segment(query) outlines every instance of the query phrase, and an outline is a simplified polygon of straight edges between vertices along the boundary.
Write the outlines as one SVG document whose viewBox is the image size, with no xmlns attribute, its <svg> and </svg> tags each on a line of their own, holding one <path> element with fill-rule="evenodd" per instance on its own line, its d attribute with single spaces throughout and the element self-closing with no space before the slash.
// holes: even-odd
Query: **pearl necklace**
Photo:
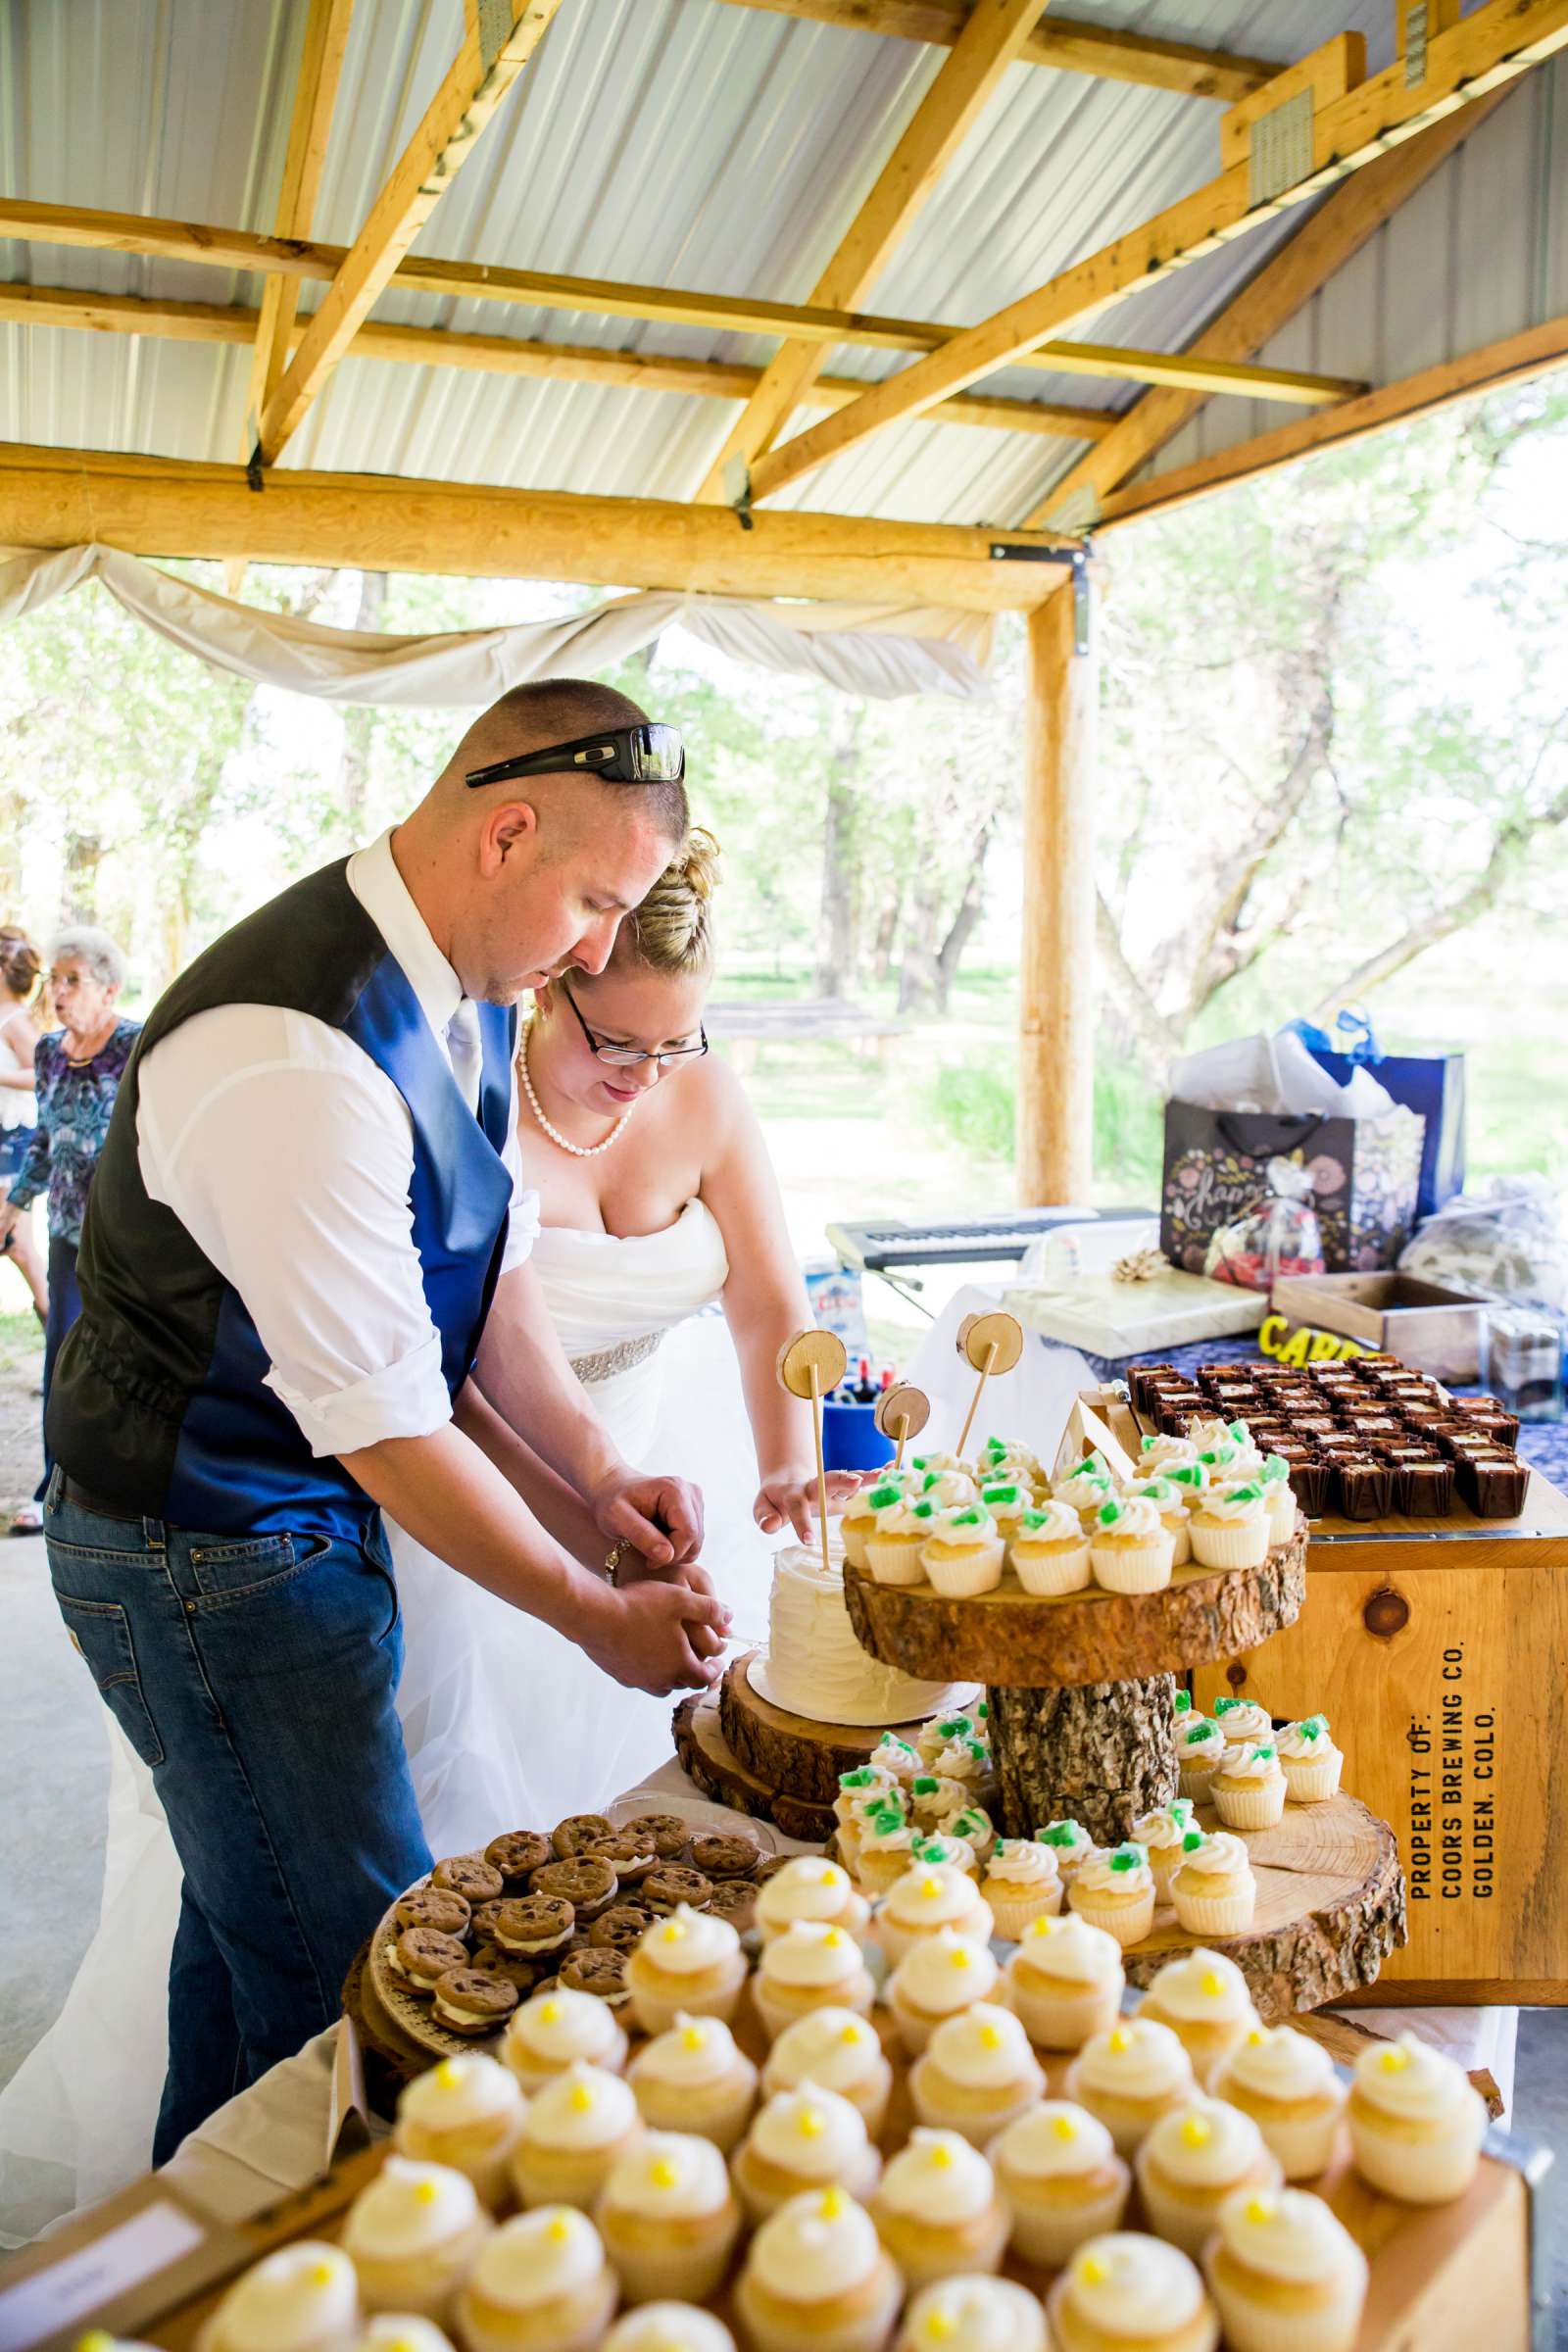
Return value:
<svg viewBox="0 0 1568 2352">
<path fill-rule="evenodd" d="M 613 1144 L 631 1116 L 630 1108 L 621 1115 L 606 1138 L 594 1147 L 579 1147 L 564 1135 L 546 1115 L 531 1080 L 527 1060 L 529 1032 L 525 1032 L 521 1049 L 517 1056 L 517 1067 L 523 1090 L 536 1122 L 553 1143 L 569 1155 L 586 1158 L 600 1155 Z"/>
</svg>

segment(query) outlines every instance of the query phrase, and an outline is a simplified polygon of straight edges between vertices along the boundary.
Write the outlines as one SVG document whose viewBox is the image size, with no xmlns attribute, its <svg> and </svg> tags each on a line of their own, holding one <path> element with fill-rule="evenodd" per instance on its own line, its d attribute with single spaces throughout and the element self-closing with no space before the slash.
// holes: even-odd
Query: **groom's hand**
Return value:
<svg viewBox="0 0 1568 2352">
<path fill-rule="evenodd" d="M 720 1672 L 716 1656 L 699 1655 L 696 1644 L 718 1633 L 718 1620 L 725 1614 L 716 1600 L 684 1582 L 652 1578 L 607 1594 L 607 1607 L 595 1610 L 591 1624 L 581 1637 L 581 1646 L 609 1676 L 621 1684 L 662 1696 L 680 1690 L 709 1688 Z"/>
<path fill-rule="evenodd" d="M 705 1528 L 701 1490 L 678 1478 L 625 1471 L 607 1481 L 591 1497 L 596 1523 L 609 1538 L 628 1541 L 656 1569 L 695 1561 L 701 1550 Z"/>
<path fill-rule="evenodd" d="M 645 1581 L 679 1582 L 702 1595 L 716 1598 L 715 1590 L 707 1572 L 697 1562 L 656 1565 L 636 1549 L 628 1549 L 622 1556 L 615 1572 L 615 1583 L 620 1590 Z M 704 1660 L 722 1656 L 733 1620 L 729 1608 L 717 1601 L 717 1616 L 711 1624 L 699 1624 L 688 1627 L 688 1638 L 697 1655 Z"/>
</svg>

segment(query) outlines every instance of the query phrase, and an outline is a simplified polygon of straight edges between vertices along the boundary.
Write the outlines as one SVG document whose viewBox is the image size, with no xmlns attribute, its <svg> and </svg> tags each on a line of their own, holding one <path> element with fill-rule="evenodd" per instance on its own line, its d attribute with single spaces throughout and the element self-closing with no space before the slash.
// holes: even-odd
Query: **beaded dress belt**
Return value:
<svg viewBox="0 0 1568 2352">
<path fill-rule="evenodd" d="M 595 1385 L 649 1359 L 662 1344 L 663 1332 L 655 1331 L 617 1344 L 606 1349 L 571 1359 L 571 1369 L 584 1386 Z"/>
</svg>

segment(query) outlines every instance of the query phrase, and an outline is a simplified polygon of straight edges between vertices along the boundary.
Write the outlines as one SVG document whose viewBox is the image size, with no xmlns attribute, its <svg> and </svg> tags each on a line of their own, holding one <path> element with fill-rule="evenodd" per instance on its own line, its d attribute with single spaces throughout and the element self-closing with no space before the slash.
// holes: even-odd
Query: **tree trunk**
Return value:
<svg viewBox="0 0 1568 2352">
<path fill-rule="evenodd" d="M 871 975 L 877 984 L 885 982 L 891 969 L 894 949 L 903 907 L 903 878 L 894 878 L 876 923 L 872 953 Z"/>
<path fill-rule="evenodd" d="M 984 905 L 984 869 L 989 844 L 996 820 L 995 811 L 980 826 L 956 911 L 935 958 L 938 1010 L 947 1013 L 952 986 L 959 968 L 963 953 L 979 919 Z"/>
<path fill-rule="evenodd" d="M 938 937 L 940 925 L 940 884 L 933 871 L 928 843 L 923 854 L 916 858 L 916 881 L 905 929 L 897 1009 L 900 1014 L 927 1011 L 936 1005 L 939 997 Z"/>
<path fill-rule="evenodd" d="M 340 790 L 346 829 L 351 842 L 357 842 L 365 832 L 368 782 L 375 711 L 367 706 L 350 706 L 344 711 L 344 736 L 340 774 Z M 361 574 L 360 593 L 353 627 L 360 631 L 379 630 L 379 616 L 388 594 L 388 576 L 385 572 L 366 571 Z"/>
<path fill-rule="evenodd" d="M 96 920 L 97 876 L 102 855 L 102 842 L 98 834 L 68 833 L 62 898 L 62 915 L 67 922 L 92 922 Z"/>
<path fill-rule="evenodd" d="M 834 999 L 846 996 L 854 982 L 858 881 L 856 837 L 856 782 L 862 712 L 858 706 L 841 701 L 834 727 L 823 834 L 821 881 L 813 989 L 817 997 Z"/>
<path fill-rule="evenodd" d="M 1099 1844 L 1112 1845 L 1127 1838 L 1138 1815 L 1169 1803 L 1177 1788 L 1173 1721 L 1174 1677 L 1162 1674 L 1146 1680 L 1054 1689 L 989 1689 L 991 1734 L 1004 1826 L 1008 1837 L 1030 1838 L 1044 1823 L 1068 1817 L 1079 1822 Z"/>
</svg>

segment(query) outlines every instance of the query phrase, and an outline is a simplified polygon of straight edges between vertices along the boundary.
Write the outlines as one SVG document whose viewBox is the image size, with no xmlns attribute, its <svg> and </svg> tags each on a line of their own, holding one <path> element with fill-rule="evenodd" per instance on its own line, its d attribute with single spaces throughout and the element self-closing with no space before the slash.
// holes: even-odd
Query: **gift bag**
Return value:
<svg viewBox="0 0 1568 2352">
<path fill-rule="evenodd" d="M 1425 1122 L 1401 1104 L 1365 1119 L 1328 1112 L 1282 1113 L 1224 1109 L 1174 1098 L 1166 1103 L 1160 1237 L 1161 1250 L 1174 1265 L 1202 1274 L 1216 1229 L 1269 1211 L 1269 1162 L 1277 1157 L 1296 1162 L 1308 1178 L 1321 1240 L 1323 1267 L 1332 1273 L 1392 1267 L 1413 1227 Z"/>
<path fill-rule="evenodd" d="M 1423 1054 L 1385 1054 L 1379 1049 L 1369 1017 L 1357 1008 L 1346 1007 L 1337 1016 L 1334 1036 L 1301 1019 L 1289 1024 L 1289 1033 L 1300 1039 L 1326 1072 L 1343 1083 L 1357 1069 L 1370 1069 L 1395 1101 L 1422 1116 L 1426 1124 L 1416 1207 L 1418 1221 L 1431 1216 L 1465 1185 L 1466 1056 L 1461 1049 L 1434 1048 Z"/>
</svg>

